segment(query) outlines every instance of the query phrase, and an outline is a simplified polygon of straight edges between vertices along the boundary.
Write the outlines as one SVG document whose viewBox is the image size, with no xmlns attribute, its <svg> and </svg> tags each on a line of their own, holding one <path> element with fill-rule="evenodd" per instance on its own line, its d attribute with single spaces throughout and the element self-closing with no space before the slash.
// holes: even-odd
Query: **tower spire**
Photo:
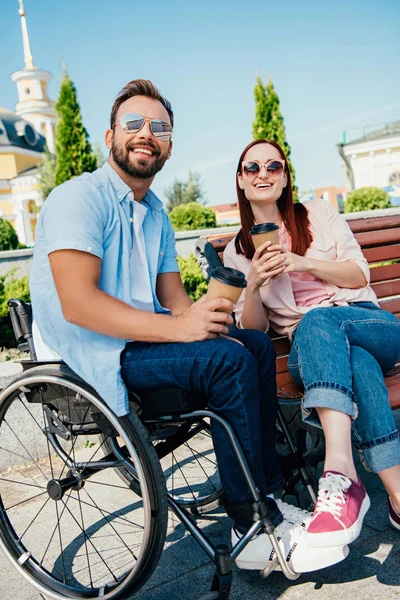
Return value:
<svg viewBox="0 0 400 600">
<path fill-rule="evenodd" d="M 23 0 L 19 0 L 19 12 L 21 19 L 22 36 L 23 42 L 24 55 L 25 69 L 34 69 L 33 59 L 31 51 L 29 38 L 24 8 L 23 4 Z"/>
</svg>

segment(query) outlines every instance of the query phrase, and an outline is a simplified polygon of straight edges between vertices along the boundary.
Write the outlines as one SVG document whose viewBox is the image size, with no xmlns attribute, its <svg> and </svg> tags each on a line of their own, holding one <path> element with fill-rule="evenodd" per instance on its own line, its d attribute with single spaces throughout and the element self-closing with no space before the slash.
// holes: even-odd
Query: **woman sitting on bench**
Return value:
<svg viewBox="0 0 400 600">
<path fill-rule="evenodd" d="M 394 315 L 379 308 L 376 296 L 369 284 L 369 268 L 358 244 L 346 222 L 327 201 L 318 200 L 294 204 L 288 164 L 283 150 L 274 141 L 258 140 L 249 144 L 241 154 L 237 170 L 237 190 L 242 227 L 235 239 L 230 242 L 224 252 L 224 264 L 243 271 L 249 284 L 236 306 L 236 317 L 239 327 L 268 331 L 270 324 L 278 334 L 288 335 L 292 343 L 288 362 L 289 370 L 296 383 L 304 385 L 305 392 L 302 410 L 304 419 L 323 428 L 326 444 L 324 472 L 319 483 L 318 501 L 308 528 L 309 545 L 320 547 L 348 544 L 357 538 L 370 503 L 366 490 L 357 475 L 352 456 L 351 438 L 361 454 L 363 463 L 370 471 L 378 473 L 388 493 L 389 518 L 393 526 L 400 530 L 400 440 L 388 399 L 384 376 L 395 364 L 400 354 L 400 323 Z M 251 233 L 253 225 L 273 222 L 278 226 L 279 244 L 267 240 L 255 250 Z"/>
</svg>

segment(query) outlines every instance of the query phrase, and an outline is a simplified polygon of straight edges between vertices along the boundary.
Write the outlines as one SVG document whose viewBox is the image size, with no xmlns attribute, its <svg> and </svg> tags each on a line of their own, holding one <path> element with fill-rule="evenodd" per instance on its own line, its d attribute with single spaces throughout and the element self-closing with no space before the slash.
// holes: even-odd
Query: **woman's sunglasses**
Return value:
<svg viewBox="0 0 400 600">
<path fill-rule="evenodd" d="M 242 168 L 244 173 L 249 176 L 256 176 L 260 174 L 262 168 L 264 167 L 268 175 L 275 177 L 281 175 L 284 170 L 285 166 L 285 162 L 280 160 L 271 160 L 266 163 L 259 163 L 256 161 L 246 161 L 242 162 Z"/>
<path fill-rule="evenodd" d="M 149 122 L 151 131 L 154 136 L 161 141 L 168 141 L 172 135 L 172 128 L 171 124 L 165 121 L 156 119 L 147 118 L 137 114 L 125 114 L 120 117 L 119 122 L 124 131 L 129 134 L 139 132 L 144 126 L 146 122 Z"/>
</svg>

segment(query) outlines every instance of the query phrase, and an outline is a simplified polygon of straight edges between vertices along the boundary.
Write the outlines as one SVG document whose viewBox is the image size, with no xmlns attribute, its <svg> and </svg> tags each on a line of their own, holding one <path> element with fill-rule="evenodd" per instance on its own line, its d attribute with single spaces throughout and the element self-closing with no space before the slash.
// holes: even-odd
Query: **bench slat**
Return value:
<svg viewBox="0 0 400 600">
<path fill-rule="evenodd" d="M 396 298 L 394 299 L 390 299 L 379 302 L 380 307 L 394 314 L 400 313 L 400 298 Z"/>
<path fill-rule="evenodd" d="M 370 279 L 371 283 L 390 280 L 393 279 L 400 278 L 400 263 L 396 264 L 370 268 Z"/>
<path fill-rule="evenodd" d="M 362 248 L 365 248 L 369 246 L 377 246 L 391 244 L 400 242 L 400 227 L 396 227 L 391 229 L 359 233 L 355 234 L 356 239 Z"/>
<path fill-rule="evenodd" d="M 353 233 L 367 232 L 372 231 L 383 229 L 390 229 L 394 227 L 399 227 L 400 221 L 400 215 L 389 215 L 382 217 L 371 217 L 359 219 L 350 219 L 347 221 Z"/>
<path fill-rule="evenodd" d="M 363 253 L 368 262 L 371 263 L 389 260 L 398 259 L 400 258 L 400 244 L 396 244 L 392 245 L 373 248 L 368 248 L 363 250 Z"/>
<path fill-rule="evenodd" d="M 394 280 L 375 283 L 371 285 L 378 298 L 382 298 L 396 295 L 400 295 L 400 279 L 396 279 Z"/>
</svg>

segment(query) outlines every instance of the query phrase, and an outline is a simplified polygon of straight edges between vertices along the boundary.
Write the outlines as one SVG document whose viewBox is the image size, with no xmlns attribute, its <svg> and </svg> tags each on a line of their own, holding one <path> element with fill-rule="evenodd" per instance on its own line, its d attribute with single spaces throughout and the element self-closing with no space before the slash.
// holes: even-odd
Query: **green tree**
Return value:
<svg viewBox="0 0 400 600">
<path fill-rule="evenodd" d="M 200 267 L 193 253 L 192 253 L 186 258 L 178 256 L 178 263 L 183 284 L 186 291 L 193 301 L 197 301 L 201 296 L 207 292 L 208 284 L 204 278 Z"/>
<path fill-rule="evenodd" d="M 56 185 L 56 155 L 50 152 L 47 147 L 43 156 L 43 161 L 38 169 L 39 181 L 38 189 L 43 203 Z"/>
<path fill-rule="evenodd" d="M 176 231 L 184 231 L 216 227 L 216 216 L 213 210 L 195 202 L 190 202 L 190 203 L 178 205 L 171 212 L 169 216 L 172 224 Z"/>
<path fill-rule="evenodd" d="M 18 236 L 15 230 L 9 221 L 8 221 L 0 217 L 0 251 L 13 250 L 19 248 L 19 243 Z"/>
<path fill-rule="evenodd" d="M 362 187 L 349 193 L 345 202 L 345 213 L 387 208 L 390 208 L 390 197 L 384 190 L 376 187 Z"/>
<path fill-rule="evenodd" d="M 200 174 L 189 170 L 189 175 L 187 181 L 180 181 L 175 178 L 172 184 L 164 192 L 167 198 L 167 202 L 166 209 L 169 214 L 175 207 L 180 205 L 194 202 L 201 203 L 205 203 L 204 196 L 203 185 Z"/>
<path fill-rule="evenodd" d="M 17 269 L 12 269 L 4 275 L 0 276 L 0 347 L 14 347 L 17 345 L 13 331 L 9 314 L 9 310 L 7 305 L 7 301 L 15 296 L 25 301 L 30 301 L 29 284 L 28 277 L 17 278 L 15 274 Z"/>
<path fill-rule="evenodd" d="M 106 161 L 107 160 L 103 153 L 101 146 L 97 143 L 93 145 L 93 152 L 96 159 L 96 162 L 97 168 L 101 168 Z"/>
<path fill-rule="evenodd" d="M 270 80 L 264 85 L 260 77 L 257 77 L 254 90 L 255 106 L 255 119 L 253 123 L 253 139 L 268 139 L 276 142 L 281 146 L 285 153 L 288 161 L 292 181 L 294 198 L 297 202 L 297 187 L 295 184 L 295 171 L 290 159 L 291 149 L 286 139 L 286 135 L 284 121 L 280 108 L 280 103 L 278 95 L 274 88 L 273 82 Z"/>
<path fill-rule="evenodd" d="M 76 88 L 65 71 L 56 106 L 56 110 L 58 117 L 56 128 L 56 155 L 57 163 L 55 181 L 57 186 L 73 177 L 79 176 L 84 172 L 93 172 L 97 167 L 96 158 L 93 153 L 91 146 L 89 142 L 87 132 L 83 125 L 80 109 L 77 99 Z"/>
</svg>

